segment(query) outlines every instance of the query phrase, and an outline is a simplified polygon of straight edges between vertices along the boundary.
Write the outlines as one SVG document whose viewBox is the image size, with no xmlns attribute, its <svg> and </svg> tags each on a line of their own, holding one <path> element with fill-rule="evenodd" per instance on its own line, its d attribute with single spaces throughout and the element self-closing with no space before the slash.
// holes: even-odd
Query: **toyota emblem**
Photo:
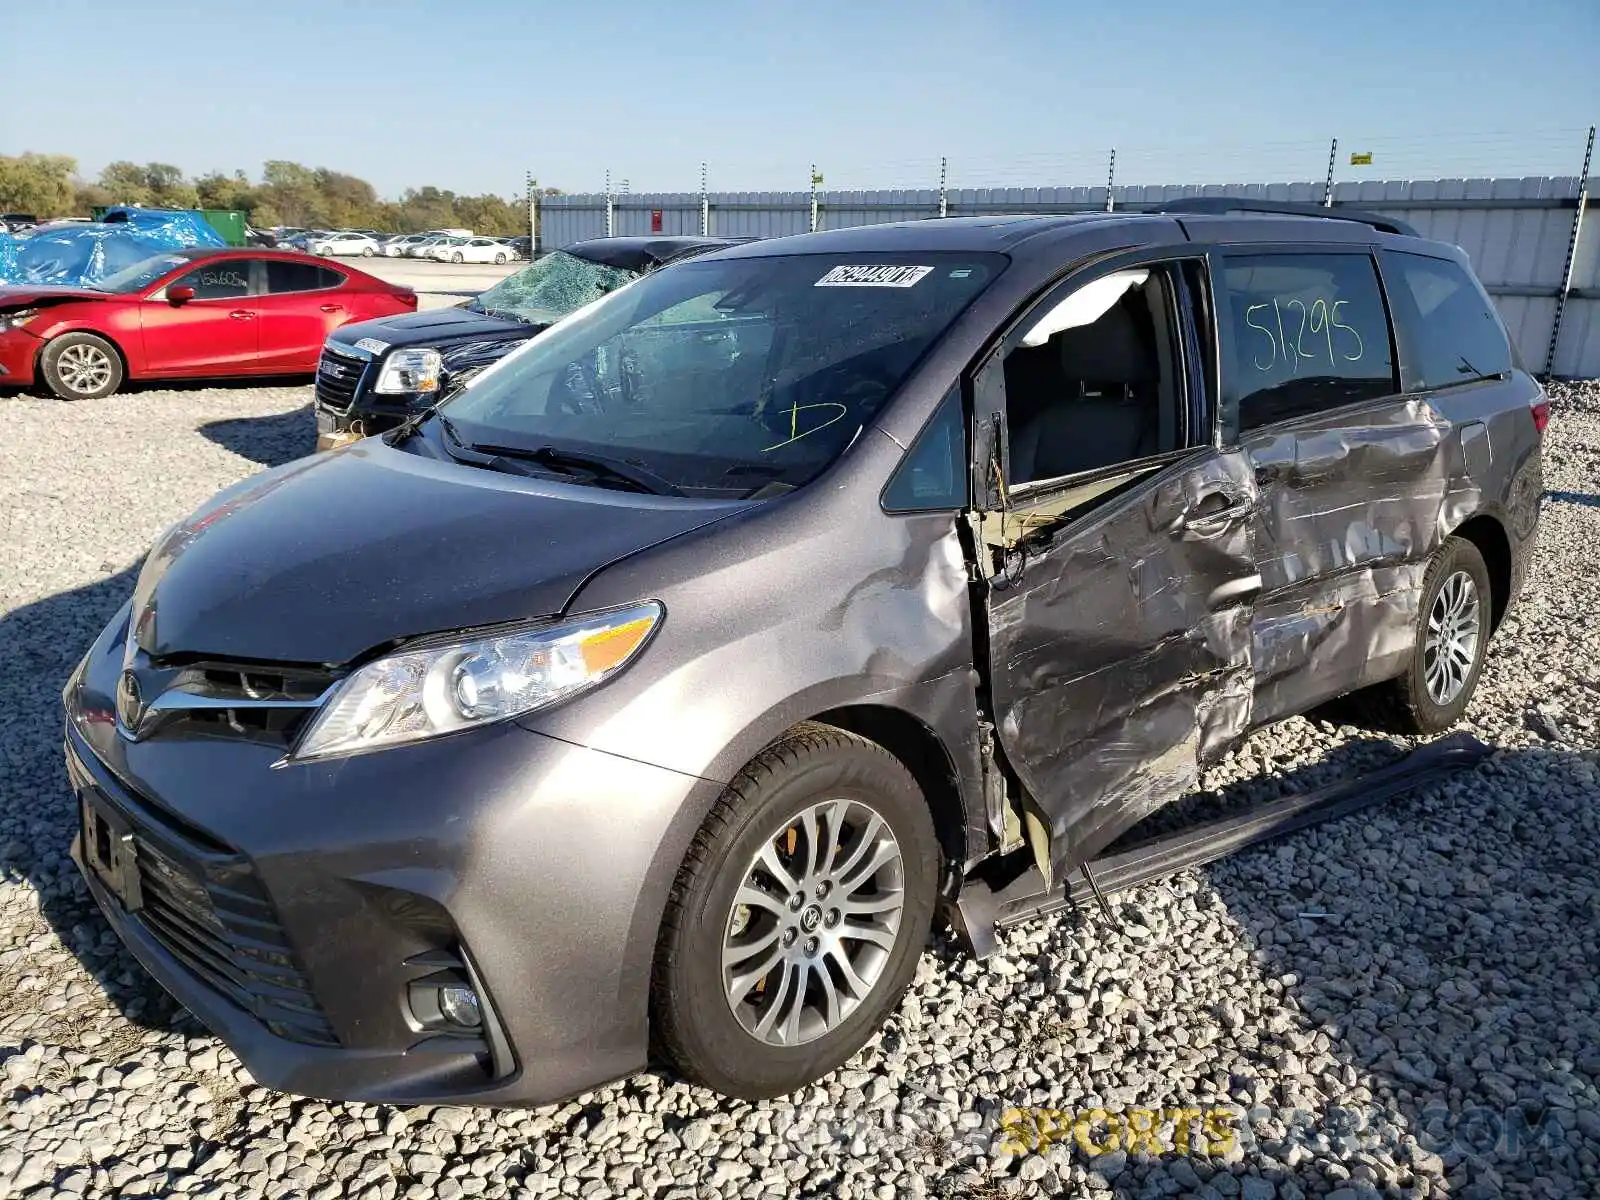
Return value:
<svg viewBox="0 0 1600 1200">
<path fill-rule="evenodd" d="M 131 669 L 123 671 L 118 681 L 116 697 L 116 709 L 119 722 L 130 736 L 136 737 L 145 713 L 144 704 L 136 674 Z"/>
</svg>

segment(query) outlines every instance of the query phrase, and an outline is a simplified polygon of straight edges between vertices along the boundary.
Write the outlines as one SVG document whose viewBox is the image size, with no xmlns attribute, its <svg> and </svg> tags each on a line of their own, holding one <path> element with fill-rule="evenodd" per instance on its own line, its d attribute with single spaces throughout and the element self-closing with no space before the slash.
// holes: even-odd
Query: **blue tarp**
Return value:
<svg viewBox="0 0 1600 1200">
<path fill-rule="evenodd" d="M 194 246 L 226 246 L 224 239 L 197 212 L 133 208 L 110 209 L 102 222 L 51 224 L 21 235 L 0 234 L 0 284 L 88 285 L 153 255 Z"/>
</svg>

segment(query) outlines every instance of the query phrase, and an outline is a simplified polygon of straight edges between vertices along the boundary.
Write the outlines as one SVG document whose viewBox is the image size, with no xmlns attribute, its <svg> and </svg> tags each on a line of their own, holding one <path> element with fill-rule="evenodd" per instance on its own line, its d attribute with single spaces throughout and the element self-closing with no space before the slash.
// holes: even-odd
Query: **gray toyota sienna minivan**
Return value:
<svg viewBox="0 0 1600 1200">
<path fill-rule="evenodd" d="M 781 1094 L 838 1067 L 868 1039 L 905 989 L 939 912 L 974 941 L 975 899 L 1028 875 L 1049 896 L 1252 729 L 1350 692 L 1386 720 L 1426 734 L 1454 723 L 1472 695 L 1489 639 L 1522 585 L 1536 529 L 1546 403 L 1461 253 L 1378 216 L 1212 202 L 1155 213 L 941 220 L 819 233 L 723 250 L 640 279 L 551 329 L 396 431 L 249 478 L 171 529 L 147 556 L 133 593 L 66 684 L 66 759 L 82 815 L 74 853 L 105 915 L 153 975 L 232 1046 L 261 1083 L 326 1098 L 523 1104 L 563 1098 L 646 1066 L 653 1049 L 692 1079 L 738 1097 Z"/>
</svg>

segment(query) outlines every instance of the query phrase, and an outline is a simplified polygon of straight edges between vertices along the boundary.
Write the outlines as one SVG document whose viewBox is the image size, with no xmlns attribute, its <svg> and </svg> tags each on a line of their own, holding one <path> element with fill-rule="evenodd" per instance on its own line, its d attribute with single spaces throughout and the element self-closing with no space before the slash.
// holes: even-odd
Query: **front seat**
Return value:
<svg viewBox="0 0 1600 1200">
<path fill-rule="evenodd" d="M 1005 370 L 1011 431 L 1012 482 L 1019 483 L 1074 474 L 1154 454 L 1159 446 L 1159 363 L 1150 337 L 1128 305 L 1138 297 L 1126 297 L 1094 323 L 1060 332 L 1043 347 L 1020 348 L 1007 358 Z"/>
</svg>

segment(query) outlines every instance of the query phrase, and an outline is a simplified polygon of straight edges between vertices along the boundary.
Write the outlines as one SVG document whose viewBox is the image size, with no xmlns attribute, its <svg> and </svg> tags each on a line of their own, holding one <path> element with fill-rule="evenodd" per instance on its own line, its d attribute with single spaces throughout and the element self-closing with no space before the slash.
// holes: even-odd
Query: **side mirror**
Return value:
<svg viewBox="0 0 1600 1200">
<path fill-rule="evenodd" d="M 195 291 L 193 287 L 185 285 L 171 286 L 166 291 L 166 297 L 169 303 L 175 306 L 184 304 L 195 299 Z"/>
</svg>

